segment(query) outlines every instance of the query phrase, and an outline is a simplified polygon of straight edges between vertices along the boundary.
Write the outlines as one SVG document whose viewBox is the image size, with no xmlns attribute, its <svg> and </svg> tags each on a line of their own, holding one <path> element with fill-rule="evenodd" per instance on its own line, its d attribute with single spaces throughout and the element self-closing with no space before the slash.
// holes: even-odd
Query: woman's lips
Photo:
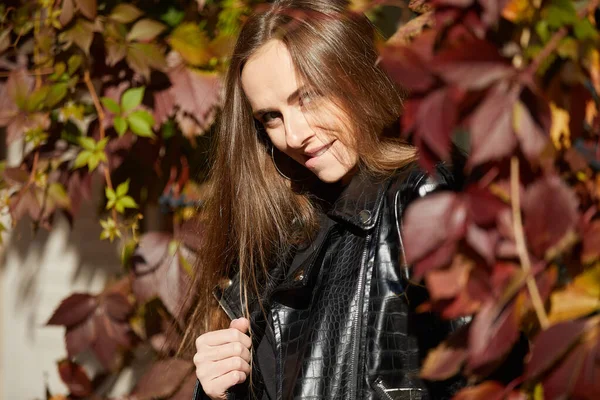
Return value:
<svg viewBox="0 0 600 400">
<path fill-rule="evenodd" d="M 305 152 L 304 155 L 306 157 L 305 166 L 311 168 L 309 167 L 315 166 L 314 165 L 318 158 L 329 150 L 335 141 L 335 140 L 330 143 L 325 145 L 310 152 Z"/>
</svg>

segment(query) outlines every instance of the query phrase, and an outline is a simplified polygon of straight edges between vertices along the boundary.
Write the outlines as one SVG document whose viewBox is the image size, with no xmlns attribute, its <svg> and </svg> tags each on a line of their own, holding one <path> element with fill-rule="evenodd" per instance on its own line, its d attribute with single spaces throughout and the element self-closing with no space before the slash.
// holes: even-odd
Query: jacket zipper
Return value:
<svg viewBox="0 0 600 400">
<path fill-rule="evenodd" d="M 393 398 L 387 393 L 387 389 L 381 378 L 377 378 L 375 382 L 374 381 L 375 390 L 380 400 L 393 400 Z"/>
<path fill-rule="evenodd" d="M 351 386 L 350 399 L 357 399 L 359 382 L 358 381 L 358 359 L 359 345 L 362 337 L 361 332 L 362 318 L 363 312 L 362 312 L 364 297 L 364 290 L 366 267 L 366 263 L 367 251 L 372 235 L 368 235 L 366 241 L 362 257 L 358 285 L 358 292 L 359 296 L 358 301 L 357 312 L 355 316 L 355 332 L 351 360 L 351 381 L 354 384 Z"/>
</svg>

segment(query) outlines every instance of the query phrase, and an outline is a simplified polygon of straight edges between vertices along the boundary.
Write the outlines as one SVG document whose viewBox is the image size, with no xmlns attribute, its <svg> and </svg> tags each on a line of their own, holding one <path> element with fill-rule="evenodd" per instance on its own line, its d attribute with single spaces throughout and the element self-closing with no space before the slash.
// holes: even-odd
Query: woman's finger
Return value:
<svg viewBox="0 0 600 400">
<path fill-rule="evenodd" d="M 204 392 L 211 398 L 219 398 L 226 399 L 225 391 L 231 387 L 237 384 L 244 382 L 246 378 L 246 374 L 242 372 L 238 371 L 232 371 L 207 382 L 205 384 L 201 381 Z"/>
<path fill-rule="evenodd" d="M 217 361 L 232 357 L 240 357 L 246 361 L 246 362 L 250 362 L 251 355 L 249 349 L 239 342 L 233 342 L 217 346 L 208 347 L 201 353 L 197 353 L 199 359 L 210 361 Z"/>
<path fill-rule="evenodd" d="M 202 351 L 202 346 L 217 346 L 232 342 L 240 342 L 247 348 L 251 348 L 252 341 L 249 336 L 234 328 L 230 328 L 208 332 L 197 338 L 196 343 L 196 347 L 198 352 Z"/>
</svg>

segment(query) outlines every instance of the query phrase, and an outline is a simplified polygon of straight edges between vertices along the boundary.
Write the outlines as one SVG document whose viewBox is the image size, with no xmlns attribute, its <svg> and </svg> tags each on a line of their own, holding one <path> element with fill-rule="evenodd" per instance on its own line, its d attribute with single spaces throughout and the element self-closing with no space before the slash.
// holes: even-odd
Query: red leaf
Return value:
<svg viewBox="0 0 600 400">
<path fill-rule="evenodd" d="M 581 259 L 583 263 L 590 263 L 596 260 L 600 257 L 600 220 L 594 220 L 586 227 L 583 236 L 583 250 L 581 255 Z"/>
<path fill-rule="evenodd" d="M 133 264 L 135 275 L 141 275 L 153 271 L 158 268 L 160 264 L 167 255 L 169 242 L 172 240 L 172 236 L 167 233 L 155 232 L 150 232 L 143 235 L 140 240 L 138 247 L 133 255 L 137 261 Z"/>
<path fill-rule="evenodd" d="M 513 131 L 512 125 L 513 109 L 516 98 L 516 94 L 514 91 L 508 92 L 500 85 L 496 85 L 488 94 L 481 105 L 476 109 L 469 124 L 471 135 L 471 146 L 472 152 L 469 158 L 469 164 L 473 166 L 493 160 L 499 159 L 508 155 L 512 152 L 516 144 L 516 138 Z"/>
<path fill-rule="evenodd" d="M 482 227 L 489 227 L 494 225 L 500 213 L 509 207 L 497 197 L 491 193 L 488 189 L 484 189 L 477 185 L 471 185 L 466 190 L 466 199 L 470 216 L 472 218 L 473 222 Z"/>
<path fill-rule="evenodd" d="M 568 234 L 574 230 L 578 217 L 578 201 L 572 190 L 557 176 L 550 176 L 533 183 L 528 189 L 523 200 L 523 207 L 525 218 L 525 233 L 533 253 L 541 258 L 562 240 Z"/>
<path fill-rule="evenodd" d="M 598 397 L 592 397 L 593 392 L 584 393 L 583 397 L 572 397 L 571 394 L 576 386 L 578 376 L 581 376 L 585 362 L 587 349 L 583 346 L 578 346 L 568 353 L 566 357 L 543 381 L 544 397 L 551 399 L 570 399 L 575 398 L 579 400 L 587 399 L 592 400 L 596 400 Z M 597 372 L 592 374 L 591 380 Z"/>
<path fill-rule="evenodd" d="M 138 400 L 150 400 L 158 398 L 166 398 L 173 395 L 193 368 L 193 364 L 188 361 L 174 358 L 155 362 L 139 381 L 133 391 L 134 396 Z"/>
<path fill-rule="evenodd" d="M 214 120 L 215 110 L 220 102 L 220 93 L 221 83 L 217 73 L 208 72 L 192 69 L 182 63 L 168 70 L 168 74 L 173 86 L 169 89 L 176 105 L 182 111 L 193 115 L 203 129 L 207 129 Z"/>
<path fill-rule="evenodd" d="M 581 338 L 585 331 L 586 325 L 585 321 L 570 321 L 554 325 L 539 334 L 535 339 L 532 346 L 531 355 L 525 369 L 524 378 L 527 380 L 535 379 L 549 369 L 572 348 L 573 345 Z"/>
<path fill-rule="evenodd" d="M 459 372 L 467 357 L 468 326 L 465 326 L 455 333 L 448 339 L 429 352 L 423 364 L 420 374 L 422 378 L 430 380 L 445 380 L 455 375 Z"/>
<path fill-rule="evenodd" d="M 181 386 L 179 390 L 168 400 L 188 400 L 193 397 L 196 381 L 197 379 L 195 373 L 191 373 L 184 381 Z"/>
<path fill-rule="evenodd" d="M 460 293 L 465 287 L 469 279 L 470 272 L 473 267 L 473 261 L 459 254 L 454 257 L 452 264 L 446 268 L 430 271 L 425 274 L 425 281 L 430 296 L 433 301 L 452 298 Z"/>
<path fill-rule="evenodd" d="M 97 0 L 76 0 L 79 8 L 82 14 L 86 17 L 92 20 L 95 19 L 97 11 Z"/>
<path fill-rule="evenodd" d="M 509 0 L 478 0 L 482 7 L 483 8 L 482 19 L 485 25 L 489 27 L 497 24 L 499 20 L 501 13 L 508 1 Z"/>
<path fill-rule="evenodd" d="M 467 230 L 465 238 L 470 247 L 474 250 L 486 261 L 488 265 L 492 265 L 495 261 L 495 248 L 498 241 L 498 234 L 495 230 L 489 231 L 485 230 L 478 227 L 474 224 L 470 224 Z"/>
<path fill-rule="evenodd" d="M 516 400 L 520 397 L 512 397 L 516 395 L 506 396 L 506 388 L 499 383 L 494 381 L 486 381 L 476 386 L 468 387 L 463 389 L 454 396 L 453 400 Z M 523 400 L 527 397 L 521 397 Z"/>
<path fill-rule="evenodd" d="M 476 39 L 468 42 L 462 42 L 458 46 L 442 51 L 432 60 L 433 70 L 447 82 L 470 90 L 478 90 L 486 88 L 498 80 L 509 77 L 515 73 L 514 68 L 499 54 L 496 46 L 493 46 L 489 41 Z"/>
<path fill-rule="evenodd" d="M 430 268 L 434 268 L 450 262 L 456 242 L 463 236 L 466 226 L 467 211 L 463 200 L 454 193 L 446 192 L 432 194 L 416 201 L 409 206 L 406 212 L 404 227 L 404 240 L 407 262 L 411 264 L 428 258 L 427 265 L 416 266 L 415 275 L 418 279 Z"/>
<path fill-rule="evenodd" d="M 110 293 L 103 298 L 102 302 L 105 309 L 110 318 L 116 321 L 120 321 L 125 322 L 133 311 L 133 307 L 126 298 L 122 295 L 118 293 Z"/>
<path fill-rule="evenodd" d="M 498 307 L 492 299 L 484 304 L 479 312 L 475 317 L 472 323 L 469 340 L 469 355 L 468 366 L 471 371 L 473 371 L 500 360 L 506 355 L 513 346 L 519 336 L 518 323 L 518 316 L 514 303 L 510 304 L 503 310 Z"/>
<path fill-rule="evenodd" d="M 79 365 L 68 360 L 63 360 L 58 363 L 58 368 L 61 379 L 67 386 L 71 394 L 78 397 L 88 397 L 92 392 L 92 386 L 91 382 L 83 368 Z"/>
<path fill-rule="evenodd" d="M 73 0 L 63 0 L 62 2 L 62 6 L 60 14 L 59 19 L 60 24 L 64 27 L 65 26 L 72 20 L 74 13 L 74 7 Z"/>
<path fill-rule="evenodd" d="M 448 160 L 450 156 L 451 137 L 457 121 L 456 97 L 449 88 L 444 88 L 433 92 L 421 101 L 417 116 L 417 133 L 433 152 L 442 160 Z M 432 118 L 433 114 L 437 118 Z"/>
<path fill-rule="evenodd" d="M 549 142 L 549 137 L 534 120 L 526 106 L 520 101 L 516 102 L 514 112 L 514 119 L 513 123 L 515 132 L 520 142 L 523 152 L 532 164 L 537 164 L 537 162 L 541 153 Z"/>
<path fill-rule="evenodd" d="M 413 46 L 409 47 L 403 46 L 386 46 L 381 53 L 381 65 L 395 81 L 405 88 L 415 92 L 423 92 L 429 90 L 434 84 L 436 79 L 432 74 L 426 62 L 420 58 L 418 54 L 413 50 Z"/>
<path fill-rule="evenodd" d="M 97 299 L 92 295 L 80 293 L 75 293 L 62 301 L 49 320 L 48 320 L 47 325 L 63 325 L 67 327 L 73 326 L 87 319 L 96 309 L 98 305 Z"/>
<path fill-rule="evenodd" d="M 94 321 L 94 319 L 90 317 L 85 321 L 77 325 L 67 329 L 65 336 L 65 340 L 68 356 L 71 358 L 88 349 L 94 342 L 96 338 L 96 331 Z"/>
</svg>

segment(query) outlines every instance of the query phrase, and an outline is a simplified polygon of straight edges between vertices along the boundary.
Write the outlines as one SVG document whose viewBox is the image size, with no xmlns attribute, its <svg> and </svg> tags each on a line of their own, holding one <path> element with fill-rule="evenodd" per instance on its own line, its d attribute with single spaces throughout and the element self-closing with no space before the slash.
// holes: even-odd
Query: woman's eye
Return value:
<svg viewBox="0 0 600 400">
<path fill-rule="evenodd" d="M 262 115 L 262 122 L 265 123 L 271 123 L 278 118 L 279 118 L 279 113 L 273 112 L 268 112 Z"/>
</svg>

